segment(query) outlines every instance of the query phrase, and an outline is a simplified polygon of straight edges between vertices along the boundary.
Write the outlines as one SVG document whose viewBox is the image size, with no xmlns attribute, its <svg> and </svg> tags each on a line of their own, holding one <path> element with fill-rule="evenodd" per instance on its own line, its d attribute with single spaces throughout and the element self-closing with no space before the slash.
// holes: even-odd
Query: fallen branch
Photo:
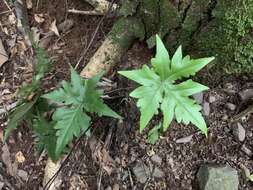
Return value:
<svg viewBox="0 0 253 190">
<path fill-rule="evenodd" d="M 144 31 L 144 27 L 141 21 L 133 17 L 126 17 L 119 19 L 114 25 L 111 31 L 106 38 L 102 44 L 99 48 L 95 53 L 83 70 L 82 70 L 80 75 L 83 77 L 88 78 L 93 76 L 103 71 L 105 72 L 109 72 L 120 60 L 122 56 L 133 43 L 135 39 L 137 39 L 138 36 L 135 31 Z M 140 32 L 140 38 L 142 33 L 143 32 Z"/>
</svg>

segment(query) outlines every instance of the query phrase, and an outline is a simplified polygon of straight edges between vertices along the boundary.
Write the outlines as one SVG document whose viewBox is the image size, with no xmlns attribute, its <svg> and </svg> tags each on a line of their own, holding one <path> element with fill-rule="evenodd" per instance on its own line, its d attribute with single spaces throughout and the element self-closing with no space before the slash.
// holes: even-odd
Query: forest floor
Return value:
<svg viewBox="0 0 253 190">
<path fill-rule="evenodd" d="M 209 133 L 207 138 L 199 132 L 195 127 L 190 125 L 186 126 L 173 122 L 169 129 L 154 146 L 147 143 L 147 134 L 139 134 L 139 112 L 135 105 L 135 100 L 129 97 L 129 92 L 136 86 L 126 79 L 118 76 L 116 72 L 120 70 L 140 68 L 144 64 L 148 63 L 154 52 L 148 49 L 144 42 L 136 42 L 122 58 L 121 62 L 105 77 L 112 82 L 111 88 L 106 91 L 108 98 L 104 101 L 124 118 L 123 124 L 109 118 L 93 119 L 93 134 L 90 139 L 82 138 L 74 150 L 62 171 L 63 181 L 60 189 L 104 189 L 108 190 L 127 189 L 152 189 L 197 190 L 196 179 L 196 174 L 200 166 L 207 163 L 214 164 L 226 164 L 236 169 L 240 177 L 240 190 L 253 190 L 253 184 L 245 179 L 243 165 L 253 173 L 253 116 L 249 114 L 239 118 L 236 122 L 230 121 L 252 104 L 253 81 L 243 77 L 238 78 L 232 77 L 226 77 L 214 85 L 213 78 L 205 79 L 205 85 L 210 85 L 210 90 L 198 95 L 196 99 L 202 104 L 206 121 L 209 127 Z M 43 83 L 45 90 L 49 91 L 59 85 L 62 80 L 68 80 L 70 73 L 70 65 L 75 66 L 83 55 L 83 57 L 77 70 L 81 70 L 101 44 L 106 35 L 110 30 L 115 20 L 114 16 L 104 19 L 97 32 L 95 32 L 102 16 L 79 15 L 67 13 L 68 9 L 88 10 L 92 8 L 82 0 L 33 0 L 28 10 L 29 22 L 30 27 L 34 27 L 41 36 L 52 30 L 52 24 L 55 20 L 58 26 L 69 18 L 73 24 L 70 28 L 61 30 L 59 36 L 53 35 L 44 47 L 52 60 L 52 68 Z M 47 156 L 45 154 L 39 155 L 35 150 L 33 134 L 25 122 L 11 134 L 6 143 L 3 142 L 3 131 L 7 123 L 7 113 L 0 112 L 0 155 L 0 189 L 42 189 L 42 183 Z M 9 56 L 9 60 L 0 67 L 0 110 L 8 108 L 16 101 L 15 94 L 23 82 L 29 82 L 32 76 L 30 58 L 25 54 L 26 47 L 18 36 L 12 12 L 2 0 L 0 6 L 0 37 Z M 96 34 L 89 49 L 87 47 L 94 34 Z M 155 120 L 160 120 L 158 115 Z"/>
</svg>

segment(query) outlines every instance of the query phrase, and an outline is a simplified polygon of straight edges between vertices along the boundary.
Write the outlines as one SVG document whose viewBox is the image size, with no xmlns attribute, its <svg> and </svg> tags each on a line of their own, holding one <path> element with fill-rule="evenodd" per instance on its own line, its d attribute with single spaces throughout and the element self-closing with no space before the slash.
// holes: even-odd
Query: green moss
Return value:
<svg viewBox="0 0 253 190">
<path fill-rule="evenodd" d="M 193 45 L 192 51 L 201 56 L 217 55 L 216 63 L 213 68 L 217 71 L 223 70 L 228 73 L 234 73 L 238 74 L 247 73 L 253 73 L 253 40 L 252 36 L 253 22 L 253 0 L 219 0 L 213 12 L 214 19 L 205 27 L 201 31 L 195 38 L 196 39 Z"/>
<path fill-rule="evenodd" d="M 116 43 L 120 45 L 123 49 L 128 49 L 133 42 L 136 38 L 139 38 L 143 40 L 144 36 L 145 36 L 145 32 L 143 24 L 138 18 L 134 17 L 122 17 L 124 18 L 120 18 L 114 25 L 111 31 L 108 36 L 110 38 Z"/>
</svg>

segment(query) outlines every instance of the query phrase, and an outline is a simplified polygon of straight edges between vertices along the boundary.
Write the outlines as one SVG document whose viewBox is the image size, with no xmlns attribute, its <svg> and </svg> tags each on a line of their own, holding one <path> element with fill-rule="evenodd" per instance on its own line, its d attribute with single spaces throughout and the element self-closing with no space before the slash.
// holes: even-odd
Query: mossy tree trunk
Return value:
<svg viewBox="0 0 253 190">
<path fill-rule="evenodd" d="M 185 53 L 198 57 L 209 56 L 216 56 L 216 61 L 210 66 L 212 71 L 224 71 L 228 73 L 242 74 L 243 73 L 253 73 L 253 64 L 252 60 L 253 56 L 253 0 L 125 0 L 120 10 L 120 17 L 119 21 L 115 23 L 111 33 L 108 34 L 112 48 L 111 54 L 107 50 L 106 55 L 101 56 L 101 51 L 103 55 L 104 48 L 100 49 L 98 53 L 93 57 L 85 70 L 89 69 L 99 72 L 102 70 L 109 70 L 115 63 L 119 62 L 121 56 L 131 45 L 137 38 L 147 41 L 147 45 L 151 48 L 155 45 L 154 36 L 157 32 L 163 38 L 167 45 L 167 48 L 173 53 L 176 47 L 181 44 Z M 103 60 L 99 60 L 99 68 L 94 63 L 98 57 L 103 57 Z M 104 66 L 100 67 L 102 62 Z"/>
</svg>

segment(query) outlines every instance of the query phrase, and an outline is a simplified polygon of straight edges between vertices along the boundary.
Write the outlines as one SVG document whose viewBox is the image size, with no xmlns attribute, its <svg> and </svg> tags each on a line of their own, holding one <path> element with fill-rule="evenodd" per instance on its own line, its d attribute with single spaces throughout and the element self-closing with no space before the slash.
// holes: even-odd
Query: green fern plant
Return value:
<svg viewBox="0 0 253 190">
<path fill-rule="evenodd" d="M 103 74 L 101 74 L 96 76 L 92 78 L 83 80 L 76 72 L 72 67 L 71 70 L 71 82 L 69 83 L 65 81 L 62 82 L 62 87 L 42 96 L 42 97 L 47 99 L 57 104 L 61 104 L 61 106 L 57 108 L 53 114 L 52 119 L 55 123 L 53 127 L 56 131 L 57 138 L 55 152 L 57 157 L 63 152 L 67 144 L 68 144 L 72 141 L 73 137 L 77 137 L 84 131 L 88 130 L 86 134 L 90 133 L 89 127 L 91 118 L 89 117 L 88 113 L 95 113 L 101 116 L 107 116 L 119 119 L 122 119 L 117 113 L 110 109 L 107 105 L 103 103 L 102 99 L 100 98 L 103 93 L 102 91 L 97 89 L 97 83 Z"/>
<path fill-rule="evenodd" d="M 197 72 L 214 59 L 214 57 L 207 58 L 193 59 L 188 56 L 183 57 L 181 45 L 176 51 L 171 59 L 164 45 L 158 35 L 156 37 L 156 56 L 151 59 L 152 68 L 144 64 L 141 69 L 129 71 L 119 71 L 118 73 L 142 85 L 129 94 L 130 96 L 138 99 L 137 105 L 140 109 L 141 114 L 140 119 L 140 132 L 142 132 L 156 113 L 157 115 L 160 109 L 164 118 L 161 126 L 159 123 L 149 134 L 149 142 L 154 143 L 158 138 L 158 128 L 162 128 L 163 132 L 167 130 L 174 117 L 178 123 L 183 123 L 187 125 L 191 122 L 193 124 L 198 128 L 206 135 L 208 130 L 204 119 L 201 113 L 201 106 L 189 97 L 197 93 L 208 89 L 209 88 L 190 79 L 180 83 L 178 81 L 196 74 Z"/>
<path fill-rule="evenodd" d="M 10 113 L 8 124 L 5 130 L 4 139 L 6 140 L 12 130 L 16 129 L 22 121 L 26 121 L 31 128 L 36 138 L 36 147 L 39 152 L 46 150 L 49 156 L 53 161 L 57 160 L 66 149 L 68 144 L 72 141 L 74 137 L 79 137 L 84 131 L 86 135 L 90 135 L 90 120 L 91 122 L 90 114 L 96 113 L 100 116 L 107 116 L 119 119 L 122 119 L 119 115 L 108 107 L 101 98 L 104 91 L 97 89 L 97 83 L 103 74 L 101 74 L 89 79 L 82 79 L 72 67 L 71 70 L 71 81 L 69 82 L 63 81 L 61 87 L 47 94 L 43 95 L 43 91 L 41 88 L 41 80 L 44 76 L 48 68 L 50 61 L 43 50 L 37 46 L 35 47 L 37 62 L 35 74 L 31 83 L 24 86 L 20 89 L 18 106 Z M 49 114 L 53 112 L 52 116 Z"/>
<path fill-rule="evenodd" d="M 15 109 L 10 112 L 8 125 L 5 131 L 4 139 L 6 140 L 12 130 L 16 129 L 20 123 L 24 120 L 31 122 L 34 109 L 38 101 L 42 92 L 41 85 L 41 80 L 49 69 L 50 61 L 46 54 L 44 50 L 34 43 L 33 45 L 37 62 L 36 64 L 35 71 L 34 75 L 30 84 L 26 84 L 21 87 L 18 93 L 19 100 L 17 105 Z"/>
</svg>

